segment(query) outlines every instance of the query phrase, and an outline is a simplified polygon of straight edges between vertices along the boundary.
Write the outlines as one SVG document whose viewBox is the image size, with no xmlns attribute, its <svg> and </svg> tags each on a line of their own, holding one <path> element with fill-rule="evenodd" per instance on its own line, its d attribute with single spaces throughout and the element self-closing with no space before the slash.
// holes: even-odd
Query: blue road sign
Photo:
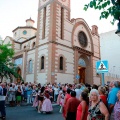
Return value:
<svg viewBox="0 0 120 120">
<path fill-rule="evenodd" d="M 97 61 L 96 64 L 96 72 L 99 73 L 103 73 L 108 72 L 108 61 L 106 60 L 99 60 L 101 61 Z"/>
<path fill-rule="evenodd" d="M 79 80 L 80 78 L 80 76 L 78 75 L 76 75 L 76 79 Z"/>
</svg>

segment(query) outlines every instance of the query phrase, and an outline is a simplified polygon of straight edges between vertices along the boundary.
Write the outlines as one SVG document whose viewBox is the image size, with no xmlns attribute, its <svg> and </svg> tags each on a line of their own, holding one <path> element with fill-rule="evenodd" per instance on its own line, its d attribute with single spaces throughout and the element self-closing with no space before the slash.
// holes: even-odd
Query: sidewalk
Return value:
<svg viewBox="0 0 120 120">
<path fill-rule="evenodd" d="M 25 101 L 24 101 L 19 105 L 24 106 L 32 106 L 32 103 L 29 103 L 29 104 Z M 58 106 L 58 104 L 54 102 L 53 101 L 52 106 Z M 9 106 L 9 102 L 6 102 L 6 106 Z"/>
</svg>

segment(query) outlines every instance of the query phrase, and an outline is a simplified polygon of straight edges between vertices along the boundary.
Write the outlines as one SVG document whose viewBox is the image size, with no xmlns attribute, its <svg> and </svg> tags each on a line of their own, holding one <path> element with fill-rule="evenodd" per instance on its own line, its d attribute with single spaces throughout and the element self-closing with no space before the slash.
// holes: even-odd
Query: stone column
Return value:
<svg viewBox="0 0 120 120">
<path fill-rule="evenodd" d="M 22 76 L 24 81 L 26 82 L 26 78 L 27 68 L 26 70 L 27 66 L 27 51 L 24 51 L 23 56 L 23 62 L 22 69 L 23 67 L 22 72 Z"/>
<path fill-rule="evenodd" d="M 38 51 L 39 47 L 40 41 L 39 43 L 40 39 L 40 24 L 41 20 L 40 22 L 41 14 L 39 9 L 38 11 L 38 15 L 37 22 L 38 20 L 37 25 L 37 30 L 36 39 L 35 52 L 35 56 L 34 69 L 34 83 L 37 83 L 37 77 L 38 67 L 38 63 L 39 59 L 38 61 L 39 57 L 38 55 L 39 49 Z M 40 0 L 38 5 L 39 7 L 40 4 Z"/>
<path fill-rule="evenodd" d="M 94 77 L 93 74 L 94 76 L 93 69 L 94 69 L 93 66 L 93 56 L 90 56 L 90 64 L 91 62 L 90 67 L 89 73 L 90 71 L 90 84 L 93 84 L 94 83 L 93 79 L 94 81 Z"/>
</svg>

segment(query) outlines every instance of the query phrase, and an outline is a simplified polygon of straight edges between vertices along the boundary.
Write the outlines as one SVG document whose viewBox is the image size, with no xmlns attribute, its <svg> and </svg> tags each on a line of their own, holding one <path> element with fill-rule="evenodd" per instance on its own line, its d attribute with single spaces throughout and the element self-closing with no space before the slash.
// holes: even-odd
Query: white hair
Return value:
<svg viewBox="0 0 120 120">
<path fill-rule="evenodd" d="M 91 98 L 91 95 L 94 91 L 99 98 L 99 94 L 98 90 L 94 89 L 93 88 L 90 92 L 89 98 L 90 96 Z"/>
</svg>

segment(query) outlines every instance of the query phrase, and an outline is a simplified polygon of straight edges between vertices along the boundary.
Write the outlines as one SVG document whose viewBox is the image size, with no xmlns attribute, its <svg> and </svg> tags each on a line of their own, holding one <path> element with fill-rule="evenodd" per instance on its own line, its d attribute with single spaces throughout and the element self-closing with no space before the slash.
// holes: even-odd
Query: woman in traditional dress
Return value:
<svg viewBox="0 0 120 120">
<path fill-rule="evenodd" d="M 48 89 L 50 97 L 51 102 L 53 102 L 53 92 L 52 85 L 49 85 L 49 89 Z"/>
<path fill-rule="evenodd" d="M 49 91 L 45 91 L 45 98 L 43 102 L 41 111 L 44 112 L 48 113 L 53 111 L 52 102 L 51 104 L 50 98 Z"/>
<path fill-rule="evenodd" d="M 44 98 L 44 90 L 43 92 L 42 90 L 38 92 L 38 113 L 41 113 L 42 106 Z"/>
<path fill-rule="evenodd" d="M 58 94 L 57 100 L 57 104 L 60 105 L 61 96 L 63 92 L 62 89 L 62 87 L 60 87 L 59 96 Z"/>
<path fill-rule="evenodd" d="M 37 110 L 38 108 L 37 109 L 38 105 L 38 90 L 36 90 L 36 93 L 35 98 L 33 102 L 33 106 L 31 107 L 36 107 Z"/>
<path fill-rule="evenodd" d="M 63 90 L 60 96 L 60 108 L 59 112 L 62 113 L 63 111 L 64 102 L 65 94 L 66 92 Z"/>
</svg>

